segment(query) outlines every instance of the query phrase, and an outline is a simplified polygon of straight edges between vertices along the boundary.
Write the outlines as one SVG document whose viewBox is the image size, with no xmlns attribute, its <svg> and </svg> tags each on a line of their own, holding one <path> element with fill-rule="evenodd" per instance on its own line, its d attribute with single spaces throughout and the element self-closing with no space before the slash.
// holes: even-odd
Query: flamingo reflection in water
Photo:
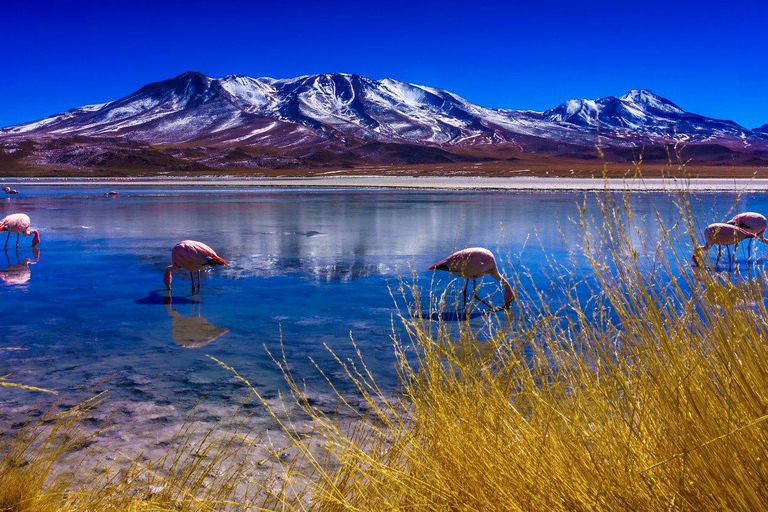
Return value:
<svg viewBox="0 0 768 512">
<path fill-rule="evenodd" d="M 172 328 L 171 332 L 174 343 L 185 348 L 198 348 L 207 345 L 227 333 L 230 329 L 217 326 L 211 323 L 201 315 L 201 303 L 198 299 L 191 302 L 191 312 L 190 316 L 183 315 L 172 307 L 172 299 L 170 292 L 166 292 L 165 301 L 166 311 L 172 319 Z"/>
<path fill-rule="evenodd" d="M 31 278 L 31 270 L 29 265 L 35 264 L 39 261 L 40 251 L 39 247 L 33 246 L 32 249 L 33 258 L 26 257 L 22 261 L 16 251 L 16 263 L 12 264 L 7 249 L 5 252 L 7 267 L 0 269 L 0 282 L 6 285 L 17 285 L 26 284 Z"/>
</svg>

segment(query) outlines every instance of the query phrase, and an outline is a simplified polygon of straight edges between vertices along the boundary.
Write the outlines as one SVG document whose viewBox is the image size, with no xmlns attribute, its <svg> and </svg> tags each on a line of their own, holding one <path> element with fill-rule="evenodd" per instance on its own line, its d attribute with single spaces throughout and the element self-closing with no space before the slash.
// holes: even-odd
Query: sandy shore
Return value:
<svg viewBox="0 0 768 512">
<path fill-rule="evenodd" d="M 658 178 L 636 179 L 611 179 L 607 180 L 586 178 L 549 178 L 520 176 L 507 178 L 489 177 L 453 177 L 363 176 L 323 176 L 300 178 L 246 178 L 224 177 L 176 178 L 161 177 L 149 178 L 0 178 L 0 184 L 11 186 L 37 185 L 54 186 L 95 186 L 114 187 L 137 186 L 205 186 L 249 187 L 382 188 L 452 190 L 519 190 L 542 191 L 574 191 L 601 190 L 606 186 L 612 190 L 653 191 L 672 191 L 684 188 L 695 191 L 720 191 L 761 192 L 768 191 L 768 178 L 741 179 L 711 178 L 696 178 L 685 180 Z"/>
</svg>

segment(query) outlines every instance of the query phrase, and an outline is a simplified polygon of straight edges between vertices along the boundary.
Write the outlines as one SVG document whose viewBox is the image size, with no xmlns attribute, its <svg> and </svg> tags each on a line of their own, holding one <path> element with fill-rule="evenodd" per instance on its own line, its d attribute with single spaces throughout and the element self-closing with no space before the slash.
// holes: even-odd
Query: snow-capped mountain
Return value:
<svg viewBox="0 0 768 512">
<path fill-rule="evenodd" d="M 192 71 L 174 78 L 149 84 L 121 99 L 104 104 L 83 106 L 38 121 L 0 129 L 0 148 L 8 154 L 20 149 L 22 141 L 30 141 L 48 161 L 87 166 L 111 158 L 116 148 L 101 151 L 111 144 L 121 146 L 121 152 L 160 151 L 159 160 L 169 157 L 208 166 L 351 165 L 368 162 L 449 161 L 460 159 L 494 158 L 497 150 L 540 153 L 571 154 L 595 148 L 599 133 L 601 146 L 621 148 L 684 141 L 690 144 L 713 143 L 740 149 L 757 145 L 764 149 L 768 140 L 768 125 L 753 132 L 732 122 L 713 119 L 684 111 L 672 102 L 647 90 L 633 90 L 623 96 L 586 100 L 570 100 L 544 113 L 481 107 L 445 90 L 388 79 L 374 80 L 357 75 L 337 73 L 303 76 L 291 79 L 253 78 L 234 74 L 217 80 Z"/>
<path fill-rule="evenodd" d="M 212 79 L 198 73 L 185 73 L 175 78 L 147 85 L 129 96 L 113 102 L 76 109 L 36 122 L 3 129 L 0 134 L 24 134 L 77 135 L 97 137 L 120 135 L 133 139 L 161 143 L 185 142 L 201 139 L 227 140 L 234 139 L 238 142 L 262 142 L 280 128 L 308 138 L 350 137 L 373 141 L 454 144 L 480 137 L 486 142 L 503 141 L 503 134 L 514 131 L 517 118 L 527 116 L 513 111 L 497 111 L 477 106 L 449 92 L 388 79 L 376 81 L 356 75 L 338 74 L 313 75 L 283 80 L 232 75 L 221 79 Z"/>
<path fill-rule="evenodd" d="M 622 133 L 629 136 L 656 138 L 676 138 L 680 140 L 693 140 L 698 142 L 729 137 L 741 138 L 746 136 L 750 131 L 731 121 L 718 120 L 687 112 L 670 101 L 647 90 L 633 90 L 620 97 L 608 97 L 595 100 L 569 100 L 555 108 L 543 113 L 543 118 L 548 121 L 569 123 L 580 126 L 618 134 Z"/>
</svg>

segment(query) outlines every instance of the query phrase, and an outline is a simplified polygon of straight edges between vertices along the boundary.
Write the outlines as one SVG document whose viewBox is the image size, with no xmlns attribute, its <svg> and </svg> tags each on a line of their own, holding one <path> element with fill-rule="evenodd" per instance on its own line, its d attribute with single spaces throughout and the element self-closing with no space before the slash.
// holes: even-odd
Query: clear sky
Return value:
<svg viewBox="0 0 768 512">
<path fill-rule="evenodd" d="M 522 2 L 383 0 L 377 2 L 280 0 L 260 1 L 194 0 L 157 2 L 4 0 L 0 16 L 0 127 L 35 120 L 73 107 L 118 99 L 149 83 L 194 70 L 216 78 L 235 73 L 282 78 L 325 72 L 351 72 L 377 79 L 386 77 L 446 89 L 486 107 L 545 110 L 569 99 L 620 95 L 633 88 L 648 88 L 694 113 L 735 121 L 751 129 L 768 123 L 768 1 L 563 1 L 529 0 Z"/>
</svg>

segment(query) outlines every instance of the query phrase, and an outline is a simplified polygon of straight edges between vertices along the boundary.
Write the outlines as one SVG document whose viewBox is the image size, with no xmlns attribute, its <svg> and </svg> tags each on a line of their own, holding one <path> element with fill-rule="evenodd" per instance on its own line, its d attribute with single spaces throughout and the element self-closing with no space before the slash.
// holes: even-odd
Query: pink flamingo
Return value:
<svg viewBox="0 0 768 512">
<path fill-rule="evenodd" d="M 19 237 L 22 233 L 25 236 L 33 235 L 32 246 L 36 246 L 40 241 L 40 236 L 37 229 L 30 230 L 31 220 L 26 214 L 18 213 L 16 214 L 11 214 L 0 220 L 0 231 L 7 231 L 8 233 L 4 247 L 6 250 L 9 237 L 12 232 L 17 234 L 16 248 L 19 246 Z"/>
<path fill-rule="evenodd" d="M 12 194 L 19 194 L 18 190 L 14 189 L 10 189 L 11 190 L 7 193 L 14 195 Z"/>
<path fill-rule="evenodd" d="M 6 186 L 6 187 L 1 188 L 3 189 L 1 190 L 6 193 L 10 193 L 11 192 L 11 188 Z"/>
<path fill-rule="evenodd" d="M 427 270 L 443 270 L 466 279 L 465 286 L 463 292 L 464 305 L 466 308 L 467 290 L 469 279 L 473 279 L 473 296 L 482 302 L 487 306 L 491 306 L 476 295 L 477 279 L 487 275 L 500 282 L 504 288 L 504 309 L 508 309 L 515 298 L 512 288 L 507 280 L 499 273 L 494 255 L 490 250 L 478 247 L 462 249 L 454 253 L 442 260 L 428 267 Z"/>
<path fill-rule="evenodd" d="M 115 197 L 119 195 L 120 194 L 116 191 L 113 190 L 108 192 L 105 195 L 109 197 Z"/>
<path fill-rule="evenodd" d="M 215 251 L 204 243 L 192 240 L 184 240 L 176 244 L 172 250 L 172 265 L 165 268 L 164 281 L 169 291 L 171 288 L 172 276 L 172 272 L 181 269 L 189 271 L 192 282 L 192 294 L 195 295 L 195 285 L 193 272 L 197 271 L 198 279 L 197 290 L 198 294 L 200 290 L 200 277 L 202 270 L 208 267 L 214 267 L 220 265 L 228 265 L 227 261 L 217 255 Z"/>
<path fill-rule="evenodd" d="M 744 212 L 735 216 L 728 221 L 727 224 L 737 226 L 756 235 L 758 238 L 763 237 L 767 226 L 768 228 L 768 221 L 765 216 L 755 212 Z M 750 237 L 748 247 L 748 257 L 751 258 L 751 250 L 752 240 Z"/>
<path fill-rule="evenodd" d="M 699 266 L 699 253 L 706 252 L 714 245 L 718 245 L 718 256 L 715 265 L 719 264 L 722 246 L 726 246 L 728 251 L 729 265 L 731 261 L 730 245 L 734 245 L 736 250 L 739 242 L 746 239 L 757 238 L 762 241 L 768 243 L 764 238 L 739 227 L 725 223 L 716 223 L 708 225 L 704 232 L 706 245 L 694 248 L 693 262 L 694 266 Z"/>
</svg>

